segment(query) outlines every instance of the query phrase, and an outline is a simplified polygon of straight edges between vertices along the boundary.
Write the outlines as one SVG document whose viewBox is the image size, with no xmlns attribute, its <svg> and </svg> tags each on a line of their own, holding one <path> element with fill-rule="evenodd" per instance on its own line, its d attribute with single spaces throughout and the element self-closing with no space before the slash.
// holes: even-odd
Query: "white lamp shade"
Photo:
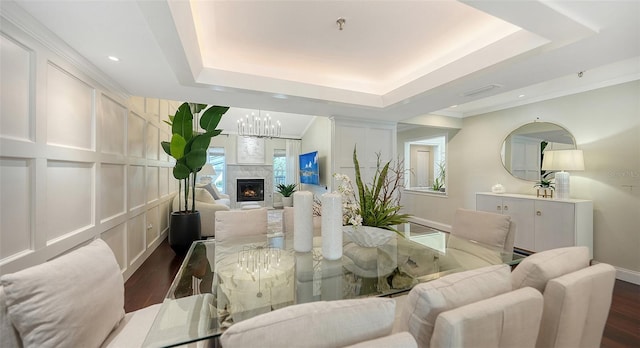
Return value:
<svg viewBox="0 0 640 348">
<path fill-rule="evenodd" d="M 544 152 L 544 157 L 542 165 L 542 170 L 553 170 L 580 171 L 584 170 L 583 150 L 551 150 Z"/>
<path fill-rule="evenodd" d="M 210 164 L 205 164 L 202 168 L 200 172 L 201 175 L 205 175 L 210 176 L 216 175 L 216 173 L 214 167 Z"/>
</svg>

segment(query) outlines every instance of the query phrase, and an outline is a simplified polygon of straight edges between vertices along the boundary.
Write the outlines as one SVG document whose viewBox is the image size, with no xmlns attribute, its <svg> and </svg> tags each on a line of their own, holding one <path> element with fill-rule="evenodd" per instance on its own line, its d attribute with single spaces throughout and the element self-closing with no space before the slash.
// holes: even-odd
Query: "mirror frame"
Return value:
<svg viewBox="0 0 640 348">
<path fill-rule="evenodd" d="M 544 150 L 571 149 L 576 149 L 577 146 L 574 135 L 564 127 L 551 122 L 543 122 L 535 121 L 520 126 L 512 131 L 504 138 L 500 152 L 501 161 L 505 170 L 514 177 L 520 179 L 528 181 L 539 181 L 542 174 L 541 166 Z M 517 170 L 513 169 L 513 157 L 516 150 L 519 155 L 517 164 L 523 166 Z M 507 164 L 506 156 L 511 156 L 512 160 Z M 514 149 L 513 144 L 516 139 L 518 147 Z M 544 140 L 550 145 L 542 146 Z M 570 139 L 571 144 L 567 143 Z"/>
</svg>

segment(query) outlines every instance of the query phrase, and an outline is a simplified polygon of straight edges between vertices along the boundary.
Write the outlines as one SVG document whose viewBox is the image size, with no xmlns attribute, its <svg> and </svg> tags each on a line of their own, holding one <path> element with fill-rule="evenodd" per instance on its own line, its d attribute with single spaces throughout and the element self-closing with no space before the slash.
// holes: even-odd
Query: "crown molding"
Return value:
<svg viewBox="0 0 640 348">
<path fill-rule="evenodd" d="M 97 83 L 98 87 L 111 94 L 126 100 L 132 95 L 129 92 L 67 44 L 60 38 L 39 22 L 28 13 L 14 1 L 0 1 L 0 15 L 2 22 L 6 21 L 36 41 L 51 52 L 72 65 Z M 6 28 L 1 28 L 4 33 Z"/>
</svg>

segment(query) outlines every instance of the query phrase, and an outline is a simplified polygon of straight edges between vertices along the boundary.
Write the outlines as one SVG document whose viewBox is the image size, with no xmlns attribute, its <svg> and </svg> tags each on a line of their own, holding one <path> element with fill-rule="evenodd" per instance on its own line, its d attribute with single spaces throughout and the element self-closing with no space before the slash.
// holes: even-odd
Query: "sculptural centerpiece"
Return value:
<svg viewBox="0 0 640 348">
<path fill-rule="evenodd" d="M 356 148 L 354 146 L 353 159 L 357 192 L 354 189 L 351 179 L 347 175 L 335 173 L 334 177 L 339 181 L 338 192 L 342 195 L 343 213 L 343 231 L 355 243 L 364 247 L 374 247 L 384 244 L 394 236 L 394 232 L 399 233 L 394 226 L 407 222 L 409 215 L 400 213 L 400 187 L 403 177 L 403 169 L 401 163 L 397 162 L 393 166 L 391 160 L 383 164 L 378 153 L 376 170 L 371 183 L 363 183 Z"/>
</svg>

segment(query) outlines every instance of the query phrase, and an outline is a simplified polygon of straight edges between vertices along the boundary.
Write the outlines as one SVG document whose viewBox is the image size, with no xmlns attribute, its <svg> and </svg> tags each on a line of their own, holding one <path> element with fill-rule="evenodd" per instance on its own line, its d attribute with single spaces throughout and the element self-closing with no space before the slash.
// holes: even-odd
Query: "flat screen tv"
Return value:
<svg viewBox="0 0 640 348">
<path fill-rule="evenodd" d="M 318 151 L 314 151 L 307 153 L 299 155 L 299 162 L 300 182 L 304 184 L 320 185 L 319 176 Z"/>
</svg>

